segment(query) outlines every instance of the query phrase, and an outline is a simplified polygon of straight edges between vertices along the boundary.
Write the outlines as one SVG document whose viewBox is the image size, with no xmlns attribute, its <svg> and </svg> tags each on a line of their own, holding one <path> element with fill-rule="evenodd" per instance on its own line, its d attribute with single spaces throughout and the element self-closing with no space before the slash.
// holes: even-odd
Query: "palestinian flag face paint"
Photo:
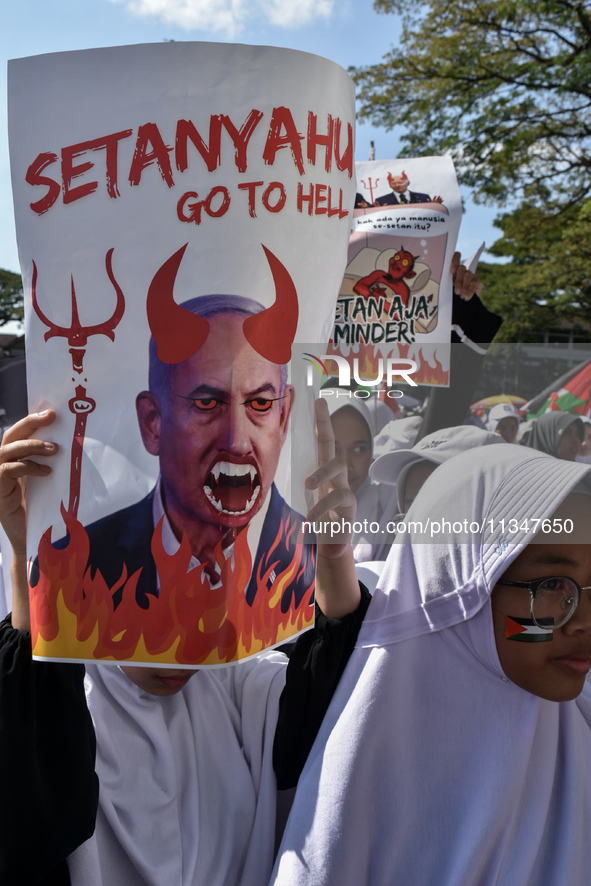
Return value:
<svg viewBox="0 0 591 886">
<path fill-rule="evenodd" d="M 551 628 L 554 624 L 554 618 L 548 618 L 540 619 L 540 624 L 548 624 L 548 630 L 541 627 L 531 619 L 505 616 L 505 638 L 518 641 L 527 642 L 538 642 L 551 641 L 553 638 L 553 632 Z"/>
</svg>

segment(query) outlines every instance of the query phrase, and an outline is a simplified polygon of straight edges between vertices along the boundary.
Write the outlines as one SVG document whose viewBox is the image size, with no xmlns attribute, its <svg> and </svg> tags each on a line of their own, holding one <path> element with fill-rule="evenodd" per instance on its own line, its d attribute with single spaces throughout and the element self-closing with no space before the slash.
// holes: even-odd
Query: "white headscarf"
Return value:
<svg viewBox="0 0 591 886">
<path fill-rule="evenodd" d="M 355 491 L 357 506 L 355 521 L 359 526 L 363 526 L 363 531 L 353 533 L 352 542 L 356 563 L 373 559 L 373 551 L 377 545 L 391 540 L 393 536 L 387 537 L 384 528 L 386 523 L 381 519 L 392 498 L 392 490 L 374 484 L 368 475 Z M 359 414 L 366 424 L 369 440 L 373 450 L 372 416 L 364 401 L 354 397 L 344 398 L 345 390 L 336 388 L 323 390 L 331 417 L 345 407 L 351 407 Z M 374 523 L 374 532 L 369 528 Z"/>
<path fill-rule="evenodd" d="M 485 534 L 462 531 L 463 545 L 440 535 L 438 544 L 419 544 L 426 536 L 415 530 L 397 538 L 352 655 L 301 777 L 272 882 L 281 886 L 338 884 L 342 886 L 517 886 L 588 886 L 591 874 L 591 701 L 581 695 L 576 701 L 556 703 L 542 699 L 511 683 L 504 674 L 496 650 L 489 599 L 494 584 L 533 535 L 501 533 L 499 520 L 549 517 L 579 481 L 591 495 L 588 468 L 515 447 L 503 446 L 466 452 L 459 471 L 457 461 L 446 463 L 426 482 L 406 521 L 486 521 Z"/>
<path fill-rule="evenodd" d="M 97 736 L 97 771 L 100 783 L 100 803 L 95 834 L 68 859 L 72 886 L 259 886 L 268 880 L 272 867 L 275 831 L 276 785 L 272 762 L 272 748 L 287 659 L 280 653 L 272 652 L 230 668 L 199 670 L 176 696 L 157 697 L 140 690 L 116 666 L 88 665 L 87 694 Z"/>
</svg>

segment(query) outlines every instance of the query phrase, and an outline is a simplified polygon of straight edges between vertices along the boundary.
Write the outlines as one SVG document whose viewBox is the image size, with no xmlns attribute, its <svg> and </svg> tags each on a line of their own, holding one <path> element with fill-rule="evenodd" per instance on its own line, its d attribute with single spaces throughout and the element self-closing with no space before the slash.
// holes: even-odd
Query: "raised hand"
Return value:
<svg viewBox="0 0 591 886">
<path fill-rule="evenodd" d="M 40 440 L 34 436 L 39 429 L 49 426 L 55 419 L 55 413 L 52 409 L 30 414 L 5 432 L 0 449 L 0 520 L 12 546 L 13 554 L 11 570 L 13 589 L 13 626 L 22 630 L 29 629 L 26 544 L 26 476 L 48 476 L 52 470 L 49 465 L 32 460 L 33 456 L 54 456 L 58 450 L 57 444 Z"/>
<path fill-rule="evenodd" d="M 315 404 L 315 414 L 318 445 L 318 468 L 306 481 L 306 490 L 317 490 L 320 497 L 316 504 L 310 508 L 306 520 L 327 529 L 317 534 L 318 548 L 316 599 L 323 613 L 329 617 L 341 618 L 358 607 L 361 597 L 357 580 L 351 544 L 352 526 L 355 517 L 357 501 L 348 484 L 346 464 L 335 456 L 334 435 L 326 402 L 320 398 Z"/>
<path fill-rule="evenodd" d="M 480 295 L 481 291 L 481 282 L 479 276 L 467 270 L 465 266 L 461 264 L 461 256 L 459 252 L 455 252 L 453 256 L 450 271 L 452 274 L 454 291 L 464 300 L 468 301 L 476 294 Z"/>
</svg>

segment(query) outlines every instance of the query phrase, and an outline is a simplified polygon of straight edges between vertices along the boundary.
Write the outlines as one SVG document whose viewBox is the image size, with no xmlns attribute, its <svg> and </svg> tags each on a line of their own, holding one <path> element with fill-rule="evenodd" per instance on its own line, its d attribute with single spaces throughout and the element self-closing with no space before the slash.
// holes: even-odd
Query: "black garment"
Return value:
<svg viewBox="0 0 591 886">
<path fill-rule="evenodd" d="M 464 421 L 478 383 L 487 348 L 502 324 L 502 318 L 488 310 L 476 294 L 467 302 L 454 292 L 452 314 L 452 344 L 450 362 L 450 384 L 449 388 L 437 387 L 433 388 L 415 445 L 426 435 L 443 428 L 461 425 Z"/>
<path fill-rule="evenodd" d="M 12 886 L 67 886 L 69 879 L 65 858 L 93 834 L 98 803 L 98 779 L 94 772 L 95 750 L 95 735 L 84 692 L 84 666 L 78 665 L 32 661 L 30 634 L 13 629 L 8 616 L 0 625 L 0 759 L 2 763 L 2 798 L 0 802 L 0 885 Z"/>
<path fill-rule="evenodd" d="M 273 749 L 273 763 L 279 791 L 296 785 L 338 683 L 355 646 L 360 628 L 371 599 L 369 591 L 360 583 L 362 598 L 358 609 L 340 620 L 325 617 L 316 605 L 315 628 L 300 636 L 291 655 L 287 670 L 286 685 L 280 700 L 280 708 Z"/>
<path fill-rule="evenodd" d="M 5 766 L 0 814 L 0 886 L 70 886 L 66 857 L 93 834 L 98 800 L 98 779 L 94 771 L 95 737 L 83 687 L 83 665 L 31 661 L 30 634 L 12 629 L 9 615 L 0 625 L 0 758 Z M 317 626 L 298 638 L 287 671 L 286 687 L 281 697 L 279 718 L 274 745 L 274 763 L 280 787 L 295 785 L 341 675 L 350 656 L 371 597 L 362 586 L 362 601 L 357 611 L 341 620 L 325 618 L 317 607 Z"/>
<path fill-rule="evenodd" d="M 488 310 L 477 294 L 467 301 L 454 292 L 452 307 L 452 326 L 457 328 L 452 330 L 452 343 L 458 343 L 467 339 L 482 346 L 491 343 L 503 322 L 502 317 Z M 460 330 L 463 337 L 459 336 L 456 329 Z"/>
<path fill-rule="evenodd" d="M 401 201 L 398 195 L 393 190 L 392 192 L 376 199 L 376 203 L 383 206 L 392 205 L 406 205 L 410 204 L 431 202 L 431 197 L 425 193 L 409 191 L 410 199 L 405 202 Z"/>
</svg>

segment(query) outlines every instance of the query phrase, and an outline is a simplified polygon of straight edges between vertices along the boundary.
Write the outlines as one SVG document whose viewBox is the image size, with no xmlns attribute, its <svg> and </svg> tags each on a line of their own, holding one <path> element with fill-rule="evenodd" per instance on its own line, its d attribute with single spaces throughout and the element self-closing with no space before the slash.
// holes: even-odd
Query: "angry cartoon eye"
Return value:
<svg viewBox="0 0 591 886">
<path fill-rule="evenodd" d="M 196 408 L 201 411 L 212 411 L 217 406 L 219 401 L 212 397 L 201 397 L 203 398 L 194 399 L 193 403 Z"/>
<path fill-rule="evenodd" d="M 396 253 L 394 257 L 395 262 L 400 260 L 400 253 Z"/>
<path fill-rule="evenodd" d="M 402 265 L 405 267 L 409 265 L 409 261 L 407 259 L 403 259 L 402 261 Z"/>
<path fill-rule="evenodd" d="M 249 401 L 248 402 L 254 411 L 259 412 L 267 412 L 271 408 L 273 401 L 272 399 L 260 398 L 256 398 Z"/>
</svg>

